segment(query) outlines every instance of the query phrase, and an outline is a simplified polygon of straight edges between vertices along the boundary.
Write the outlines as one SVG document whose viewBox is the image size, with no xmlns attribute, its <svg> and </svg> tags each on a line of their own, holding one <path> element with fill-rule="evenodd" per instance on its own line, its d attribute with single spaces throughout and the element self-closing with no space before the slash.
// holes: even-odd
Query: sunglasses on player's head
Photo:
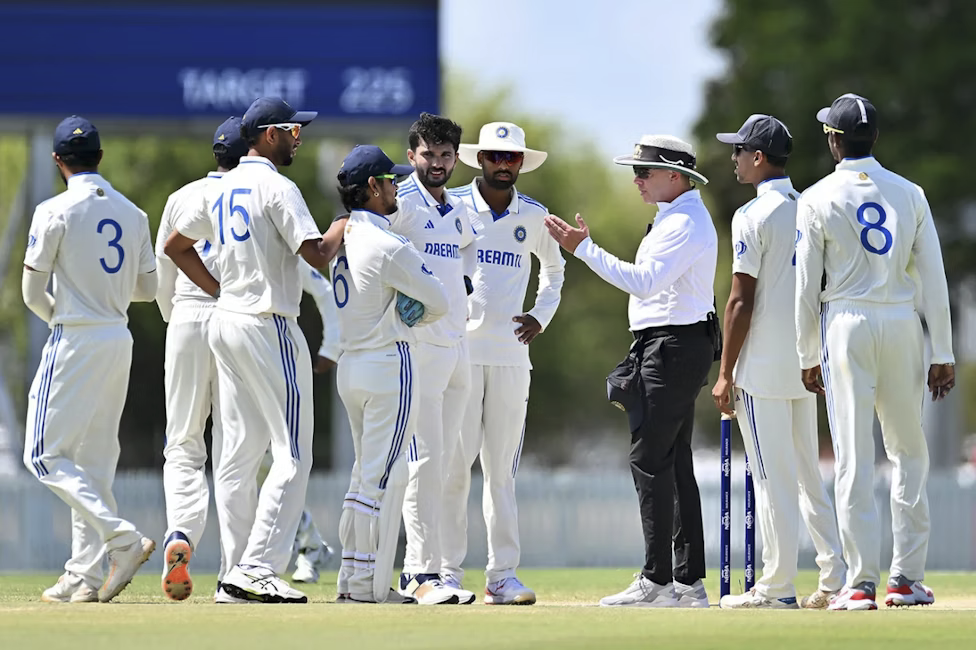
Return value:
<svg viewBox="0 0 976 650">
<path fill-rule="evenodd" d="M 831 133 L 844 134 L 843 130 L 832 127 L 824 123 L 822 126 L 824 134 L 828 134 Z"/>
<path fill-rule="evenodd" d="M 493 164 L 500 164 L 503 162 L 513 165 L 522 162 L 524 158 L 524 152 L 500 151 L 483 151 L 483 157 Z"/>
<path fill-rule="evenodd" d="M 290 132 L 294 138 L 298 139 L 302 126 L 300 123 L 279 123 L 275 124 L 269 124 L 260 126 L 257 128 L 276 128 Z"/>
</svg>

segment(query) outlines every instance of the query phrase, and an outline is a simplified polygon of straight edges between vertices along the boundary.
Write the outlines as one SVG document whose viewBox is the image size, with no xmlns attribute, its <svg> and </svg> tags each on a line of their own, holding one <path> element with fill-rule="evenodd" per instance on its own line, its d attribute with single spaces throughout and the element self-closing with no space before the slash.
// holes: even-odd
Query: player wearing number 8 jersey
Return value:
<svg viewBox="0 0 976 650">
<path fill-rule="evenodd" d="M 332 257 L 296 185 L 278 172 L 278 166 L 289 166 L 301 141 L 300 129 L 314 118 L 316 113 L 298 112 L 278 98 L 257 98 L 242 118 L 241 134 L 250 149 L 236 168 L 226 173 L 219 184 L 207 187 L 197 208 L 180 218 L 163 251 L 193 282 L 218 299 L 207 333 L 217 369 L 220 415 L 224 431 L 220 465 L 215 474 L 215 494 L 222 541 L 247 537 L 247 545 L 224 560 L 231 568 L 221 581 L 217 602 L 306 602 L 306 596 L 277 577 L 287 567 L 303 507 L 311 459 L 312 418 L 310 354 L 296 320 L 302 290 L 300 256 L 319 269 Z M 192 244 L 205 238 L 213 242 L 220 284 L 207 271 Z M 274 461 L 259 496 L 256 485 L 257 470 L 270 441 Z"/>
<path fill-rule="evenodd" d="M 933 399 L 942 399 L 955 384 L 948 293 L 939 240 L 923 189 L 881 166 L 871 153 L 878 134 L 876 108 L 864 97 L 846 93 L 818 113 L 837 169 L 805 192 L 798 204 L 797 226 L 800 233 L 796 251 L 796 323 L 803 382 L 808 391 L 825 393 L 836 458 L 835 495 L 843 548 L 848 570 L 845 588 L 832 599 L 828 609 L 876 609 L 875 591 L 880 578 L 881 531 L 873 495 L 874 469 L 873 415 L 877 410 L 887 454 L 892 463 L 891 504 L 894 545 L 886 605 L 928 604 L 934 601 L 931 590 L 922 585 L 930 526 L 925 484 L 928 472 L 928 454 L 920 420 L 925 378 L 923 333 L 915 303 L 921 304 L 931 337 L 932 357 L 927 380 Z M 909 268 L 914 262 L 924 291 L 919 301 Z M 826 273 L 826 287 L 821 291 L 821 277 Z"/>
<path fill-rule="evenodd" d="M 26 305 L 52 328 L 29 393 L 24 460 L 28 470 L 72 508 L 72 554 L 58 583 L 44 592 L 41 600 L 69 602 L 108 601 L 121 592 L 156 545 L 118 515 L 112 488 L 119 452 L 118 427 L 127 392 L 133 342 L 127 327 L 127 310 L 131 301 L 152 301 L 156 290 L 155 264 L 147 216 L 97 173 L 102 154 L 98 130 L 88 121 L 74 115 L 62 121 L 55 130 L 54 159 L 68 189 L 37 207 L 31 224 L 23 277 L 23 294 Z M 103 585 L 102 562 L 106 551 L 111 569 Z M 54 296 L 45 290 L 52 272 Z"/>
</svg>

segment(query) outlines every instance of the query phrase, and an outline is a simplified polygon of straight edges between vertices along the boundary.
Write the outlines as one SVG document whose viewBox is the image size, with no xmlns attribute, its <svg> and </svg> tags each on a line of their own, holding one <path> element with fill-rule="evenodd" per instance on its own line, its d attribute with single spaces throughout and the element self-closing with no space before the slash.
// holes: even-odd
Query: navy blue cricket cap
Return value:
<svg viewBox="0 0 976 650">
<path fill-rule="evenodd" d="M 356 145 L 343 161 L 337 176 L 340 185 L 345 187 L 365 184 L 370 177 L 391 174 L 398 176 L 411 174 L 414 170 L 412 166 L 403 164 L 396 164 L 378 147 L 374 145 Z"/>
<path fill-rule="evenodd" d="M 219 156 L 239 159 L 248 154 L 248 147 L 240 132 L 241 122 L 241 118 L 237 117 L 230 117 L 221 124 L 215 131 L 213 141 L 213 152 Z"/>
<path fill-rule="evenodd" d="M 308 111 L 297 111 L 281 98 L 275 97 L 262 97 L 255 100 L 246 111 L 242 119 L 242 127 L 248 135 L 254 135 L 262 128 L 273 124 L 298 123 L 304 126 L 316 118 L 318 112 Z"/>
<path fill-rule="evenodd" d="M 872 103 L 864 97 L 851 93 L 847 93 L 834 100 L 830 107 L 822 108 L 817 114 L 817 119 L 828 126 L 841 132 L 845 139 L 862 140 L 873 139 L 878 130 L 876 109 Z"/>
<path fill-rule="evenodd" d="M 739 145 L 753 151 L 760 151 L 769 156 L 786 157 L 792 152 L 792 137 L 787 127 L 779 120 L 772 116 L 761 114 L 753 114 L 744 123 L 737 133 L 717 133 L 716 137 L 718 141 L 728 144 Z"/>
<path fill-rule="evenodd" d="M 54 153 L 61 155 L 97 152 L 100 148 L 100 139 L 98 131 L 94 125 L 84 118 L 73 115 L 61 121 L 55 129 L 53 148 Z"/>
</svg>

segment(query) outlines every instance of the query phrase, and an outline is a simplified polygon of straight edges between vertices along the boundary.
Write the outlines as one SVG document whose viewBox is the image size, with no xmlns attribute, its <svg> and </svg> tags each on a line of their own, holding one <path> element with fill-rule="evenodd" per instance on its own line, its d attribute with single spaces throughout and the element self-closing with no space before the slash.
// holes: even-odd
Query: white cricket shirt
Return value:
<svg viewBox="0 0 976 650">
<path fill-rule="evenodd" d="M 298 317 L 302 288 L 297 251 L 304 241 L 318 239 L 321 235 L 297 186 L 289 179 L 281 175 L 269 160 L 256 156 L 245 156 L 236 168 L 226 173 L 219 183 L 210 184 L 204 191 L 204 200 L 195 211 L 182 216 L 175 224 L 176 230 L 188 238 L 197 240 L 211 238 L 220 284 L 219 308 L 246 314 L 276 314 L 287 317 Z"/>
<path fill-rule="evenodd" d="M 309 264 L 302 258 L 300 265 L 303 290 L 312 296 L 319 311 L 323 326 L 322 341 L 317 354 L 333 361 L 337 362 L 341 353 L 339 341 L 338 314 L 331 281 Z"/>
<path fill-rule="evenodd" d="M 470 209 L 466 203 L 445 193 L 446 204 L 442 205 L 434 199 L 415 172 L 399 185 L 397 193 L 398 211 L 390 216 L 391 230 L 407 238 L 420 253 L 427 267 L 440 279 L 448 293 L 450 306 L 447 314 L 438 321 L 418 330 L 416 334 L 419 341 L 445 346 L 453 345 L 462 339 L 465 333 L 468 310 L 467 296 L 463 280 L 466 266 L 468 276 L 474 272 L 476 247 L 470 246 L 474 239 L 472 230 Z"/>
<path fill-rule="evenodd" d="M 575 256 L 582 260 L 605 281 L 630 294 L 628 309 L 630 328 L 634 332 L 650 327 L 694 324 L 706 319 L 708 313 L 714 311 L 714 280 L 717 261 L 717 233 L 698 190 L 688 190 L 671 202 L 658 202 L 658 211 L 652 227 L 642 240 L 637 252 L 635 263 L 624 262 L 601 248 L 590 238 L 584 239 L 576 249 Z"/>
<path fill-rule="evenodd" d="M 915 305 L 917 288 L 909 270 L 914 262 L 922 290 L 921 303 L 931 338 L 933 364 L 954 363 L 952 346 L 948 291 L 939 239 L 929 205 L 921 187 L 884 168 L 871 156 L 863 158 L 841 160 L 833 172 L 804 192 L 799 202 L 797 219 L 799 234 L 796 250 L 796 298 L 795 313 L 798 351 L 802 368 L 819 366 L 821 336 L 819 319 L 822 303 L 844 300 L 878 305 L 891 304 Z M 821 292 L 821 277 L 826 273 L 826 288 Z"/>
<path fill-rule="evenodd" d="M 754 305 L 750 327 L 734 370 L 734 384 L 752 396 L 770 399 L 799 399 L 809 395 L 801 381 L 799 358 L 796 352 L 796 335 L 794 314 L 795 274 L 796 211 L 799 195 L 787 176 L 764 181 L 757 186 L 757 197 L 738 209 L 732 218 L 733 273 L 743 273 L 756 279 Z"/>
<path fill-rule="evenodd" d="M 426 267 L 420 255 L 407 239 L 390 231 L 390 222 L 387 217 L 363 210 L 353 210 L 346 225 L 342 247 L 332 265 L 333 291 L 338 313 L 340 347 L 343 352 L 384 348 L 398 341 L 414 342 L 414 330 L 401 321 L 396 306 L 397 290 L 425 305 L 424 319 L 413 328 L 435 321 L 448 312 L 448 294 L 439 279 Z"/>
<path fill-rule="evenodd" d="M 533 316 L 545 331 L 554 316 L 560 302 L 565 263 L 557 243 L 550 236 L 544 224 L 544 218 L 548 213 L 546 207 L 512 188 L 512 199 L 507 209 L 496 215 L 481 196 L 477 177 L 471 184 L 449 190 L 451 194 L 466 203 L 473 211 L 471 219 L 477 250 L 477 265 L 472 281 L 475 290 L 469 297 L 469 320 L 466 328 L 471 364 L 495 366 L 531 366 L 528 346 L 520 342 L 514 332 L 520 325 L 511 319 L 525 312 L 524 301 L 531 267 L 530 254 L 536 255 L 540 263 L 538 287 L 535 304 L 527 313 Z"/>
<path fill-rule="evenodd" d="M 216 300 L 191 281 L 166 255 L 163 249 L 168 238 L 174 229 L 174 225 L 183 215 L 196 210 L 205 199 L 204 192 L 210 185 L 219 181 L 225 173 L 213 171 L 203 178 L 190 182 L 174 192 L 169 196 L 164 208 L 156 238 L 155 252 L 159 277 L 159 286 L 157 292 L 157 301 L 169 301 L 168 305 L 160 304 L 159 308 L 167 322 L 173 306 L 178 303 L 213 304 Z M 208 238 L 198 240 L 194 247 L 209 272 L 219 281 L 220 277 L 216 267 L 216 258 L 212 244 Z"/>
<path fill-rule="evenodd" d="M 96 173 L 84 172 L 69 176 L 65 192 L 38 204 L 32 219 L 24 264 L 38 271 L 53 273 L 54 313 L 48 325 L 87 325 L 127 323 L 127 312 L 139 274 L 155 271 L 155 260 L 147 215 Z"/>
</svg>

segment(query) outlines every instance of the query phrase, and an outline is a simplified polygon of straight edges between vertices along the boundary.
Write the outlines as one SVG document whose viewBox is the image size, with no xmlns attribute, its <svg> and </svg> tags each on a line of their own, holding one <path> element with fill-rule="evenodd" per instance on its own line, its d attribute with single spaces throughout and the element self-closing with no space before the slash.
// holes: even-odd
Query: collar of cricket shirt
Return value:
<svg viewBox="0 0 976 650">
<path fill-rule="evenodd" d="M 856 158 L 845 158 L 836 165 L 835 170 L 841 170 L 866 171 L 876 170 L 881 168 L 880 163 L 872 156 L 867 156 Z"/>
<path fill-rule="evenodd" d="M 384 230 L 389 230 L 391 223 L 389 217 L 364 209 L 356 209 L 350 212 L 350 220 L 360 220 L 369 222 Z"/>
<path fill-rule="evenodd" d="M 764 180 L 757 185 L 757 196 L 761 196 L 766 193 L 772 191 L 783 193 L 788 193 L 794 191 L 791 180 L 788 176 L 782 176 Z"/>
</svg>

